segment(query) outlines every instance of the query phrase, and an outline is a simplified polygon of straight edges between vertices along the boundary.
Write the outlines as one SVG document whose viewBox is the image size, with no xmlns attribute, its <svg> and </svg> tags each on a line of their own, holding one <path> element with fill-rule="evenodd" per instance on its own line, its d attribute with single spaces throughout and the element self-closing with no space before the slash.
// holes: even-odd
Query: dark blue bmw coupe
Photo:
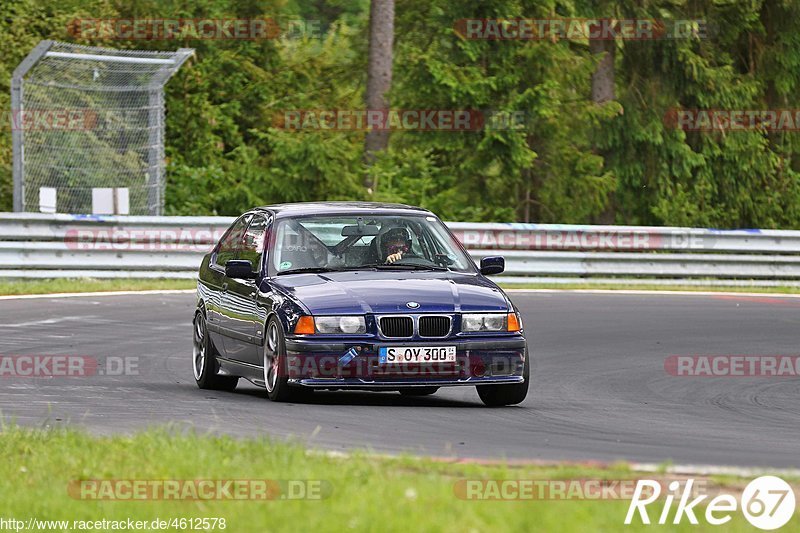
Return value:
<svg viewBox="0 0 800 533">
<path fill-rule="evenodd" d="M 283 401 L 298 399 L 314 390 L 360 389 L 397 391 L 406 395 L 427 395 L 444 386 L 475 386 L 483 403 L 492 406 L 522 403 L 528 391 L 530 363 L 520 315 L 502 290 L 484 276 L 504 271 L 503 257 L 484 257 L 479 270 L 445 225 L 432 212 L 411 206 L 373 203 L 332 202 L 276 205 L 254 209 L 240 216 L 205 257 L 200 268 L 194 324 L 193 371 L 199 388 L 233 390 L 241 377 L 266 388 L 270 400 Z"/>
</svg>

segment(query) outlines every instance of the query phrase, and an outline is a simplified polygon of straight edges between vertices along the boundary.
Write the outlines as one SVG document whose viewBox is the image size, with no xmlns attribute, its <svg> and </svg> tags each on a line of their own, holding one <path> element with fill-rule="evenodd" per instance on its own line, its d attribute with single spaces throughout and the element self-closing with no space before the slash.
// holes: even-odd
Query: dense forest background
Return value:
<svg viewBox="0 0 800 533">
<path fill-rule="evenodd" d="M 167 143 L 168 175 L 166 213 L 176 215 L 237 214 L 251 206 L 286 201 L 365 199 L 405 202 L 430 208 L 447 220 L 633 224 L 726 227 L 794 228 L 800 226 L 800 132 L 682 131 L 664 120 L 671 109 L 800 109 L 800 3 L 796 0 L 595 1 L 447 0 L 395 0 L 393 77 L 388 99 L 394 109 L 486 109 L 525 112 L 525 128 L 464 132 L 392 131 L 388 146 L 366 165 L 364 131 L 288 131 L 273 127 L 274 113 L 289 109 L 364 109 L 369 41 L 370 0 L 156 0 L 130 1 L 84 0 L 1 0 L 0 5 L 0 109 L 9 110 L 11 72 L 41 38 L 123 48 L 167 49 L 195 47 L 196 54 L 167 85 Z M 670 20 L 699 19 L 709 22 L 707 35 L 673 39 L 590 42 L 586 39 L 518 40 L 465 40 L 454 29 L 459 18 L 513 18 L 598 17 Z M 309 31 L 294 31 L 273 40 L 78 41 L 67 29 L 74 18 L 272 18 L 285 27 L 289 21 L 312 21 Z M 0 210 L 11 210 L 11 129 L 7 123 L 0 131 Z"/>
</svg>

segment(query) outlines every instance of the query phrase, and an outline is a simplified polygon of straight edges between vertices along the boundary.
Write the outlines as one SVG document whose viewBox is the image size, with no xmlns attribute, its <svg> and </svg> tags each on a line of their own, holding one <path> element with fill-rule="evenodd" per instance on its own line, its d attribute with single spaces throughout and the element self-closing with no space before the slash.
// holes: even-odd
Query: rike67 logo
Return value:
<svg viewBox="0 0 800 533">
<path fill-rule="evenodd" d="M 704 517 L 709 525 L 723 525 L 730 521 L 734 513 L 741 511 L 750 524 L 762 530 L 775 530 L 787 524 L 794 514 L 796 503 L 795 494 L 790 485 L 782 479 L 774 476 L 762 476 L 750 482 L 742 492 L 740 500 L 729 494 L 720 494 L 706 503 Z M 661 493 L 661 486 L 658 482 L 650 480 L 638 480 L 624 523 L 632 524 L 637 513 L 642 524 L 651 524 L 651 517 L 648 511 L 656 511 L 657 515 L 653 516 L 653 522 L 662 525 L 669 523 L 680 524 L 684 518 L 691 524 L 697 525 L 700 510 L 695 508 L 707 499 L 708 495 L 702 494 L 692 499 L 694 480 L 688 479 L 682 487 L 681 481 L 673 481 L 668 485 L 669 492 L 663 500 L 663 506 L 658 514 L 658 505 L 649 506 L 659 500 Z M 677 498 L 678 502 L 673 513 L 673 504 Z"/>
</svg>

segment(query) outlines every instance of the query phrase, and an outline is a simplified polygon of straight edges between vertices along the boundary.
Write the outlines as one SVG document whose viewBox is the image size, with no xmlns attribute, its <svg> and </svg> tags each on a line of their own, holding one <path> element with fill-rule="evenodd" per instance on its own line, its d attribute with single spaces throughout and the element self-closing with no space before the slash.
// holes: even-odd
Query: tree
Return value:
<svg viewBox="0 0 800 533">
<path fill-rule="evenodd" d="M 616 99 L 615 84 L 615 55 L 617 43 L 614 39 L 602 38 L 597 39 L 589 38 L 589 49 L 592 55 L 601 57 L 591 78 L 591 99 L 594 104 L 601 105 Z M 612 194 L 607 205 L 596 221 L 603 224 L 614 224 L 615 212 Z M 605 159 L 607 154 L 600 151 L 599 155 Z"/>
<path fill-rule="evenodd" d="M 394 33 L 394 0 L 372 0 L 370 8 L 368 66 L 367 86 L 365 96 L 366 110 L 388 110 L 389 105 L 387 92 L 391 89 Z M 384 150 L 388 147 L 389 137 L 389 130 L 375 130 L 369 129 L 366 135 L 365 144 L 365 160 L 369 166 L 375 161 L 376 153 Z M 365 176 L 365 185 L 370 194 L 374 187 L 373 175 L 368 171 Z"/>
</svg>

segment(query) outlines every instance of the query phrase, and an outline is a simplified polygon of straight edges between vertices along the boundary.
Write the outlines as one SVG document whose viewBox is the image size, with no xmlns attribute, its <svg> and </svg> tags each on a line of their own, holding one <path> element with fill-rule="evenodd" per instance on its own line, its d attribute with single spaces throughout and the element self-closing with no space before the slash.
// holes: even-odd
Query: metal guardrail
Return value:
<svg viewBox="0 0 800 533">
<path fill-rule="evenodd" d="M 800 231 L 764 230 L 714 230 L 693 228 L 532 224 L 458 223 L 447 223 L 477 261 L 488 255 L 506 256 L 506 272 L 495 279 L 509 283 L 542 282 L 570 283 L 611 282 L 668 284 L 800 285 Z M 233 217 L 182 217 L 47 215 L 27 213 L 0 213 L 0 277 L 154 277 L 195 278 L 201 257 L 218 239 L 232 221 Z"/>
</svg>

